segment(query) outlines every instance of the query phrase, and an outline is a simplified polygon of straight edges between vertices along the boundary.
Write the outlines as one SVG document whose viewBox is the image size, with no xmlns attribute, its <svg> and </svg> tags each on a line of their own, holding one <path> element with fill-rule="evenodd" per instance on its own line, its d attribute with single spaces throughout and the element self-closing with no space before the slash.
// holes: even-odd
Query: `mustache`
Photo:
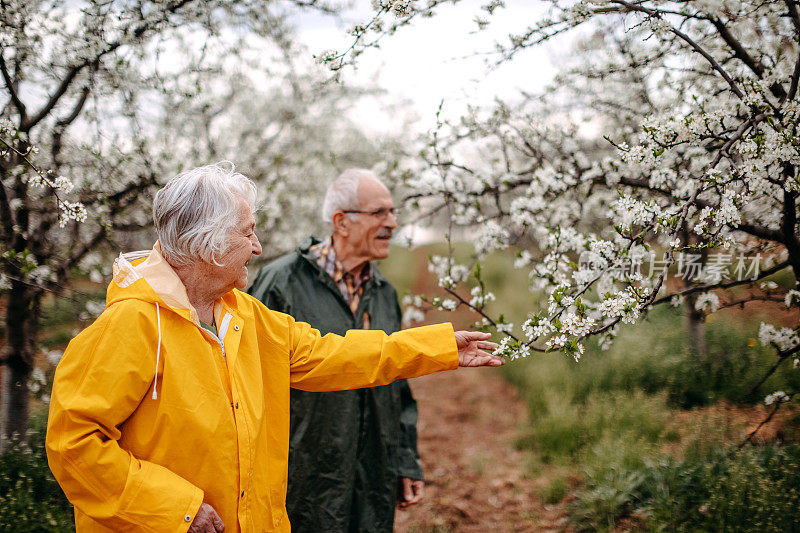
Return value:
<svg viewBox="0 0 800 533">
<path fill-rule="evenodd" d="M 380 230 L 376 233 L 376 238 L 391 238 L 393 234 L 393 230 L 385 228 Z"/>
</svg>

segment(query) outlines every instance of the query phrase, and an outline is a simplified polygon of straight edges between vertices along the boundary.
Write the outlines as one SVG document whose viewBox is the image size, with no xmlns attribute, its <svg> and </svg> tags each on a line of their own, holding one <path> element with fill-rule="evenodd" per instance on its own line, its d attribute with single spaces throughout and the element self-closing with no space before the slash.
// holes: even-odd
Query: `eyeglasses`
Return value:
<svg viewBox="0 0 800 533">
<path fill-rule="evenodd" d="M 343 210 L 344 213 L 362 214 L 366 214 L 377 217 L 381 219 L 387 218 L 389 215 L 396 216 L 396 211 L 394 207 L 390 208 L 382 207 L 372 211 L 354 210 Z"/>
</svg>

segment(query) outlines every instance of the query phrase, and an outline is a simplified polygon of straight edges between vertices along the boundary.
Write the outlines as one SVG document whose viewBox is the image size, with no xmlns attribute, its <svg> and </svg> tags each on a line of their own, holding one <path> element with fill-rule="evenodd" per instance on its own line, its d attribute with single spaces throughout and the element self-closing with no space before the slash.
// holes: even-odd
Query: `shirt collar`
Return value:
<svg viewBox="0 0 800 533">
<path fill-rule="evenodd" d="M 336 257 L 335 250 L 332 241 L 332 236 L 321 242 L 310 247 L 309 251 L 316 260 L 318 265 L 329 274 L 334 281 L 338 283 L 347 274 L 344 269 L 341 263 Z M 358 276 L 353 276 L 357 286 L 367 282 L 372 276 L 372 266 L 371 262 L 367 262 Z"/>
</svg>

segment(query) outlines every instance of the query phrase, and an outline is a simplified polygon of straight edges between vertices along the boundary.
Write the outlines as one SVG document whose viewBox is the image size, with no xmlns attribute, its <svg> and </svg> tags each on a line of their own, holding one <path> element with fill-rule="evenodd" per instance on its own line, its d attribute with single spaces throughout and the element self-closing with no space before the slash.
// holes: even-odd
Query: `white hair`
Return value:
<svg viewBox="0 0 800 533">
<path fill-rule="evenodd" d="M 322 218 L 328 224 L 332 224 L 333 214 L 340 210 L 344 211 L 347 210 L 360 209 L 360 204 L 358 194 L 358 188 L 359 184 L 362 179 L 373 179 L 380 182 L 375 173 L 370 170 L 361 168 L 352 168 L 344 170 L 341 175 L 330 184 L 326 192 L 322 209 Z M 350 218 L 355 218 L 352 214 Z"/>
<path fill-rule="evenodd" d="M 230 231 L 239 223 L 237 214 L 240 199 L 244 199 L 254 211 L 257 192 L 255 184 L 243 174 L 236 172 L 232 162 L 223 161 L 215 164 L 199 167 L 178 174 L 156 193 L 153 205 L 153 220 L 163 255 L 173 265 L 184 265 L 199 261 L 216 264 L 219 256 L 227 251 Z"/>
</svg>

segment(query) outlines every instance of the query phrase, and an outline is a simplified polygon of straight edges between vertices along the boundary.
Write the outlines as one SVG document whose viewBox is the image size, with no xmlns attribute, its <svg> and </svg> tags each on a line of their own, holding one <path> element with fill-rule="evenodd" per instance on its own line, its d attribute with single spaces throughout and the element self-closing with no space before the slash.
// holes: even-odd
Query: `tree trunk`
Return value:
<svg viewBox="0 0 800 533">
<path fill-rule="evenodd" d="M 703 313 L 695 309 L 695 305 L 697 298 L 695 294 L 686 296 L 685 303 L 686 328 L 690 346 L 690 351 L 698 360 L 705 360 L 707 355 L 706 339 Z"/>
<path fill-rule="evenodd" d="M 697 359 L 702 361 L 706 359 L 707 355 L 707 349 L 704 322 L 704 316 L 703 312 L 696 309 L 696 305 L 698 294 L 693 293 L 686 296 L 684 300 L 684 311 L 686 323 L 686 328 L 690 351 Z M 689 232 L 684 229 L 681 233 L 681 240 L 689 244 L 698 244 L 697 236 L 693 232 Z M 700 263 L 705 264 L 708 257 L 708 250 L 704 248 L 699 251 L 700 257 Z M 691 286 L 692 280 L 684 278 L 679 281 L 681 289 L 686 289 Z"/>
<path fill-rule="evenodd" d="M 7 307 L 5 345 L 2 350 L 1 359 L 4 365 L 3 371 L 2 388 L 0 392 L 0 452 L 4 451 L 12 438 L 27 441 L 30 397 L 28 383 L 33 367 L 39 320 L 39 313 L 42 295 L 41 289 L 29 287 L 21 283 L 13 283 L 7 297 Z"/>
<path fill-rule="evenodd" d="M 2 419 L 2 436 L 0 436 L 0 453 L 5 452 L 11 441 L 22 441 L 27 440 L 27 436 L 29 412 L 29 396 L 28 381 L 32 368 L 19 368 L 8 365 L 4 367 L 2 383 L 2 402 L 0 412 Z"/>
</svg>

